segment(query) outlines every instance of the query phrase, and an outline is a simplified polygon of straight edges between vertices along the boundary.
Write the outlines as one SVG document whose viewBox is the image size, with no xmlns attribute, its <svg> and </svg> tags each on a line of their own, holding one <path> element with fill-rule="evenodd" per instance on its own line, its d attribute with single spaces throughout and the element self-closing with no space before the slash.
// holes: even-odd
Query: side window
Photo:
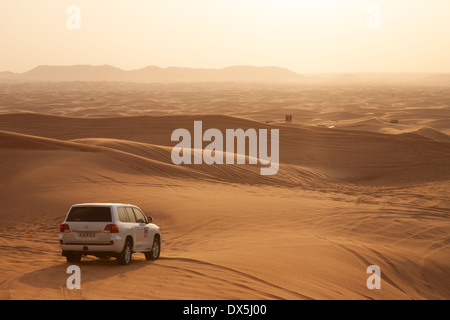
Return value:
<svg viewBox="0 0 450 320">
<path fill-rule="evenodd" d="M 119 219 L 121 222 L 130 222 L 130 219 L 129 221 L 127 213 L 124 207 L 121 207 L 117 209 L 118 213 Z"/>
<path fill-rule="evenodd" d="M 129 221 L 130 222 L 135 223 L 136 221 L 135 215 L 134 214 L 132 208 L 128 207 L 127 206 L 126 210 Z"/>
<path fill-rule="evenodd" d="M 145 223 L 146 221 L 146 219 L 143 213 L 139 209 L 135 208 L 132 209 L 134 210 L 136 217 L 136 221 L 139 223 Z"/>
</svg>

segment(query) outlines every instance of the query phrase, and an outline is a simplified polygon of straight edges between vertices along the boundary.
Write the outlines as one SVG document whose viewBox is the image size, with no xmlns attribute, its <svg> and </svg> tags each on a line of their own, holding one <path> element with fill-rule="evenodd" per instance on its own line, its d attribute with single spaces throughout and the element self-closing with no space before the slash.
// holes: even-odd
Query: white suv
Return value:
<svg viewBox="0 0 450 320">
<path fill-rule="evenodd" d="M 124 204 L 100 203 L 74 204 L 69 211 L 64 222 L 60 226 L 60 234 L 59 241 L 63 256 L 65 256 L 68 262 L 79 262 L 82 256 L 93 255 L 102 258 L 116 257 L 119 264 L 129 264 L 135 251 L 144 253 L 147 260 L 159 259 L 162 239 L 159 227 L 152 223 L 152 217 L 146 217 L 142 211 L 136 206 Z"/>
</svg>

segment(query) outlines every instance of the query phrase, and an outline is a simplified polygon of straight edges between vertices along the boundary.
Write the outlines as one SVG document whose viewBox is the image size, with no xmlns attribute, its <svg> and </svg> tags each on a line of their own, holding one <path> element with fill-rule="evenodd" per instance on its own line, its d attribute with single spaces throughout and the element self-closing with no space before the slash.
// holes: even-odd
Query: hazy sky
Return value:
<svg viewBox="0 0 450 320">
<path fill-rule="evenodd" d="M 361 71 L 390 72 L 450 72 L 450 0 L 69 0 L 0 0 L 0 71 L 24 72 L 38 65 L 109 64 L 126 70 L 142 68 L 148 65 L 217 68 L 235 65 L 278 66 L 287 68 L 300 73 L 323 72 L 357 72 Z M 77 17 L 66 11 L 71 4 L 80 8 L 80 29 L 69 29 L 67 23 L 76 27 Z M 376 10 L 367 11 L 372 4 L 380 8 L 378 21 Z M 374 28 L 379 20 L 381 29 Z"/>
</svg>

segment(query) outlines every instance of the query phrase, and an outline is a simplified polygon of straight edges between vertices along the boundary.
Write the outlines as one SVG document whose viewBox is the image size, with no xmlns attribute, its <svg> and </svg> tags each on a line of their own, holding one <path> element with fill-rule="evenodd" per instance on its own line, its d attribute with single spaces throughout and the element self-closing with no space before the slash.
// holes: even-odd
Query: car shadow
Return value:
<svg viewBox="0 0 450 320">
<path fill-rule="evenodd" d="M 93 257 L 83 257 L 81 261 L 77 263 L 70 263 L 63 260 L 59 263 L 54 265 L 27 273 L 20 277 L 19 281 L 27 285 L 39 288 L 56 289 L 66 288 L 68 279 L 74 272 L 68 272 L 68 267 L 75 265 L 80 268 L 81 283 L 84 284 L 95 281 L 116 277 L 124 277 L 126 273 L 139 271 L 153 264 L 155 262 L 145 260 L 144 255 L 136 254 L 129 265 L 119 265 L 115 258 L 107 259 L 101 259 Z"/>
</svg>

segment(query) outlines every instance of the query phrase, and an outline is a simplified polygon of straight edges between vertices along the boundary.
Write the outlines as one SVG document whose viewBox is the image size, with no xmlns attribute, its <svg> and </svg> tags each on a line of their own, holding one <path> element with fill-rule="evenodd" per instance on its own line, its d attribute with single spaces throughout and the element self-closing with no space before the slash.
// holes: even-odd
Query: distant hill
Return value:
<svg viewBox="0 0 450 320">
<path fill-rule="evenodd" d="M 114 67 L 106 65 L 101 66 L 79 65 L 72 66 L 39 66 L 31 70 L 21 74 L 17 74 L 9 72 L 0 72 L 0 80 L 11 80 L 56 81 L 108 81 L 141 82 L 233 82 L 237 81 L 256 82 L 289 82 L 301 80 L 302 76 L 289 70 L 277 67 L 234 66 L 221 69 L 204 69 L 173 67 L 165 68 L 150 66 L 142 69 L 127 71 Z"/>
<path fill-rule="evenodd" d="M 36 80 L 55 81 L 114 81 L 114 79 L 120 79 L 124 71 L 114 67 L 105 65 L 104 66 L 75 65 L 77 66 L 39 66 L 29 71 L 22 74 L 24 78 Z"/>
<path fill-rule="evenodd" d="M 21 74 L 19 74 L 7 71 L 3 71 L 5 72 L 0 72 L 0 81 L 5 80 L 9 81 L 13 81 L 17 80 L 21 78 Z"/>
<path fill-rule="evenodd" d="M 98 66 L 86 65 L 75 65 L 71 66 L 39 66 L 25 73 L 0 72 L 0 82 L 54 81 L 98 81 L 167 83 L 184 82 L 265 82 L 315 84 L 350 85 L 371 85 L 375 84 L 394 85 L 417 85 L 450 86 L 450 73 L 331 73 L 299 74 L 284 68 L 269 66 L 264 67 L 248 66 L 234 66 L 218 69 L 173 67 L 163 68 L 155 66 L 149 66 L 141 69 L 131 70 L 123 70 L 119 68 L 107 65 Z"/>
</svg>

